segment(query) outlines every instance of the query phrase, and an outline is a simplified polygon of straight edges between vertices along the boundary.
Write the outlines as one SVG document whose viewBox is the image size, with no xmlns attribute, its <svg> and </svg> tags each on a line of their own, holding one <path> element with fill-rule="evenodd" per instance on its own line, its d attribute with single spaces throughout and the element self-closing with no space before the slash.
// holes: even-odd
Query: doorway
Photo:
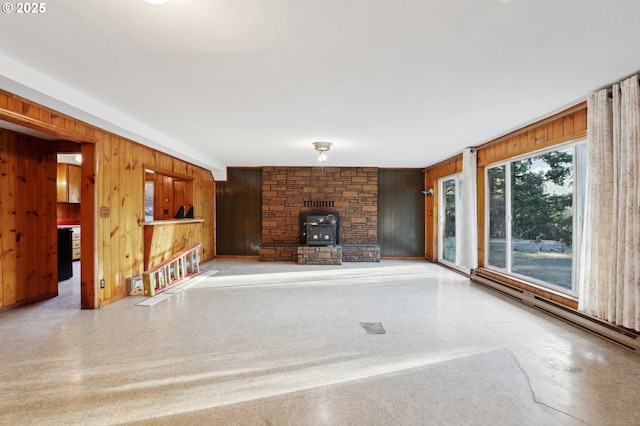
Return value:
<svg viewBox="0 0 640 426">
<path fill-rule="evenodd" d="M 78 143 L 76 152 L 57 152 L 56 183 L 56 220 L 58 239 L 58 297 L 69 299 L 68 305 L 79 304 L 80 300 L 81 250 L 81 173 L 82 157 Z"/>
<path fill-rule="evenodd" d="M 58 278 L 58 225 L 65 221 L 78 227 L 75 238 L 82 245 L 81 252 L 87 250 L 89 262 L 84 261 L 85 256 L 80 256 L 72 269 L 76 279 L 74 285 L 74 303 L 68 307 L 83 308 L 92 308 L 96 306 L 94 283 L 93 241 L 95 186 L 94 144 L 64 140 L 60 134 L 50 134 L 48 128 L 38 130 L 3 120 L 0 114 L 0 134 L 2 138 L 2 188 L 3 210 L 11 220 L 3 220 L 0 226 L 1 233 L 12 237 L 3 239 L 2 273 L 3 283 L 0 293 L 0 310 L 9 309 L 56 297 L 59 293 Z M 65 191 L 58 184 L 58 153 L 89 156 L 89 161 L 65 174 Z M 59 218 L 58 204 L 59 194 L 66 203 L 73 202 L 74 207 Z M 69 178 L 77 183 L 72 189 L 66 186 Z"/>
<path fill-rule="evenodd" d="M 438 261 L 456 268 L 459 264 L 459 257 L 460 245 L 458 241 L 459 233 L 458 229 L 459 223 L 458 219 L 461 193 L 461 180 L 459 175 L 453 175 L 439 180 L 438 203 L 439 208 L 438 217 Z"/>
</svg>

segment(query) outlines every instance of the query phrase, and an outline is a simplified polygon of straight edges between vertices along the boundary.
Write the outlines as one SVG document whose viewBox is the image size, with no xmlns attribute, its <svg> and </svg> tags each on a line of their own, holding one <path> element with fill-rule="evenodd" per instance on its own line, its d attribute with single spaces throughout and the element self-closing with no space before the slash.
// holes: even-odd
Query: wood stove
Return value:
<svg viewBox="0 0 640 426">
<path fill-rule="evenodd" d="M 316 213 L 300 213 L 300 223 L 301 243 L 308 245 L 319 246 L 331 246 L 339 243 L 339 215 L 336 213 L 328 213 L 324 212 Z"/>
</svg>

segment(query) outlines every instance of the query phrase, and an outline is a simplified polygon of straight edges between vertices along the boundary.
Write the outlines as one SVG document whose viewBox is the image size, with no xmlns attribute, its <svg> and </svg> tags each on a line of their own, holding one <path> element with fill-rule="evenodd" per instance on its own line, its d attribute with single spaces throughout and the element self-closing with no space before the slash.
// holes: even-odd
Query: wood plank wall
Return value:
<svg viewBox="0 0 640 426">
<path fill-rule="evenodd" d="M 19 134 L 8 130 L 0 129 L 0 278 L 0 310 L 10 307 L 30 303 L 57 295 L 57 241 L 56 218 L 56 152 L 52 149 L 50 142 Z"/>
<path fill-rule="evenodd" d="M 217 237 L 217 243 L 218 255 L 235 256 L 258 256 L 261 242 L 262 222 L 262 168 L 229 168 L 227 172 L 227 181 L 217 183 L 217 218 L 216 223 L 220 224 Z"/>
<path fill-rule="evenodd" d="M 144 228 L 144 270 L 148 270 L 161 264 L 174 255 L 195 242 L 201 241 L 203 233 L 203 222 L 188 222 L 184 221 L 178 225 L 170 222 L 163 224 L 145 225 Z"/>
<path fill-rule="evenodd" d="M 81 190 L 82 252 L 82 308 L 97 308 L 126 296 L 126 278 L 143 273 L 143 228 L 139 222 L 144 219 L 144 169 L 164 170 L 174 175 L 191 177 L 194 181 L 192 198 L 196 217 L 204 219 L 203 235 L 199 236 L 202 244 L 202 261 L 215 256 L 215 182 L 210 171 L 126 139 L 7 92 L 0 90 L 0 119 L 48 133 L 62 139 L 80 143 L 83 158 Z M 22 140 L 16 147 L 15 163 L 8 163 L 6 167 L 15 167 L 18 175 L 27 173 L 27 166 L 22 159 L 28 159 L 31 148 Z M 55 223 L 56 193 L 55 164 L 50 171 L 52 178 L 51 192 L 54 226 L 45 233 L 47 239 L 56 234 Z M 42 196 L 38 205 L 31 202 L 19 207 L 27 211 L 39 211 L 49 207 L 48 196 Z M 3 229 L 13 229 L 14 217 L 2 217 Z M 21 183 L 15 182 L 16 188 L 7 187 L 6 191 L 28 190 Z M 105 280 L 105 289 L 99 289 L 100 278 Z M 11 246 L 7 245 L 7 255 L 12 257 Z M 48 268 L 48 272 L 57 271 L 57 266 Z M 17 266 L 16 275 L 25 274 Z M 8 291 L 24 291 L 23 286 Z M 14 299 L 10 294 L 9 301 Z"/>
<path fill-rule="evenodd" d="M 587 112 L 586 101 L 552 116 L 522 128 L 482 145 L 477 147 L 478 233 L 478 257 L 480 269 L 484 266 L 484 250 L 485 202 L 484 171 L 486 166 L 514 157 L 550 147 L 586 136 L 587 126 Z M 425 198 L 425 218 L 426 250 L 425 257 L 432 261 L 437 261 L 437 231 L 438 195 L 437 180 L 442 177 L 462 172 L 462 154 L 425 169 L 425 187 L 434 189 L 434 196 Z M 576 303 L 573 299 L 528 285 L 522 282 L 502 277 L 501 280 L 511 285 L 528 290 L 538 295 L 564 304 L 571 307 L 575 307 Z M 493 274 L 494 279 L 499 275 Z"/>
<path fill-rule="evenodd" d="M 98 299 L 101 305 L 126 296 L 126 279 L 142 273 L 144 268 L 144 234 L 143 227 L 140 223 L 144 221 L 144 181 L 146 168 L 187 177 L 194 180 L 194 215 L 205 220 L 210 226 L 200 226 L 194 242 L 202 242 L 201 260 L 211 259 L 215 253 L 215 236 L 211 232 L 212 224 L 215 220 L 215 204 L 211 204 L 206 198 L 215 198 L 215 186 L 206 185 L 206 182 L 214 183 L 210 172 L 168 155 L 110 134 L 99 134 L 96 144 L 96 155 L 99 172 L 96 177 L 97 197 L 97 205 L 99 210 L 106 206 L 110 213 L 108 217 L 99 216 L 98 221 L 97 267 L 96 278 L 105 280 L 105 289 L 99 289 Z M 173 218 L 174 212 L 168 216 Z"/>
<path fill-rule="evenodd" d="M 420 169 L 378 169 L 378 241 L 382 257 L 423 258 L 425 250 L 424 197 L 422 193 L 424 176 Z"/>
</svg>

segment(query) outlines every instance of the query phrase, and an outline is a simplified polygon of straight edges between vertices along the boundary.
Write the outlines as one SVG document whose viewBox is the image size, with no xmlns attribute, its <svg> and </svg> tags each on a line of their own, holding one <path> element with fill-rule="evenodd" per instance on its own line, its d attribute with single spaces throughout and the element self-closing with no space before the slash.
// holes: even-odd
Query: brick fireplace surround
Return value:
<svg viewBox="0 0 640 426">
<path fill-rule="evenodd" d="M 301 245 L 300 236 L 299 212 L 337 212 L 340 216 L 340 233 L 341 261 L 380 261 L 380 251 L 377 242 L 377 203 L 378 169 L 373 167 L 263 167 L 262 172 L 262 243 L 259 249 L 259 257 L 261 261 L 289 261 L 298 262 L 298 249 Z"/>
</svg>

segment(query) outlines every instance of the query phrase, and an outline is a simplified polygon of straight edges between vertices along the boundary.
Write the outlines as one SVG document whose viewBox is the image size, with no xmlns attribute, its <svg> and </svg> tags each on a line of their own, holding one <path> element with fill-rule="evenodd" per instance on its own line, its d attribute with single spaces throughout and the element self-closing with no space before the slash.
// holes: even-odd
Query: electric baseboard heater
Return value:
<svg viewBox="0 0 640 426">
<path fill-rule="evenodd" d="M 640 335 L 589 316 L 582 313 L 576 310 L 538 296 L 527 291 L 509 286 L 472 271 L 471 278 L 474 282 L 485 286 L 516 299 L 526 305 L 545 312 L 579 327 L 611 342 L 631 350 L 640 355 Z"/>
</svg>

